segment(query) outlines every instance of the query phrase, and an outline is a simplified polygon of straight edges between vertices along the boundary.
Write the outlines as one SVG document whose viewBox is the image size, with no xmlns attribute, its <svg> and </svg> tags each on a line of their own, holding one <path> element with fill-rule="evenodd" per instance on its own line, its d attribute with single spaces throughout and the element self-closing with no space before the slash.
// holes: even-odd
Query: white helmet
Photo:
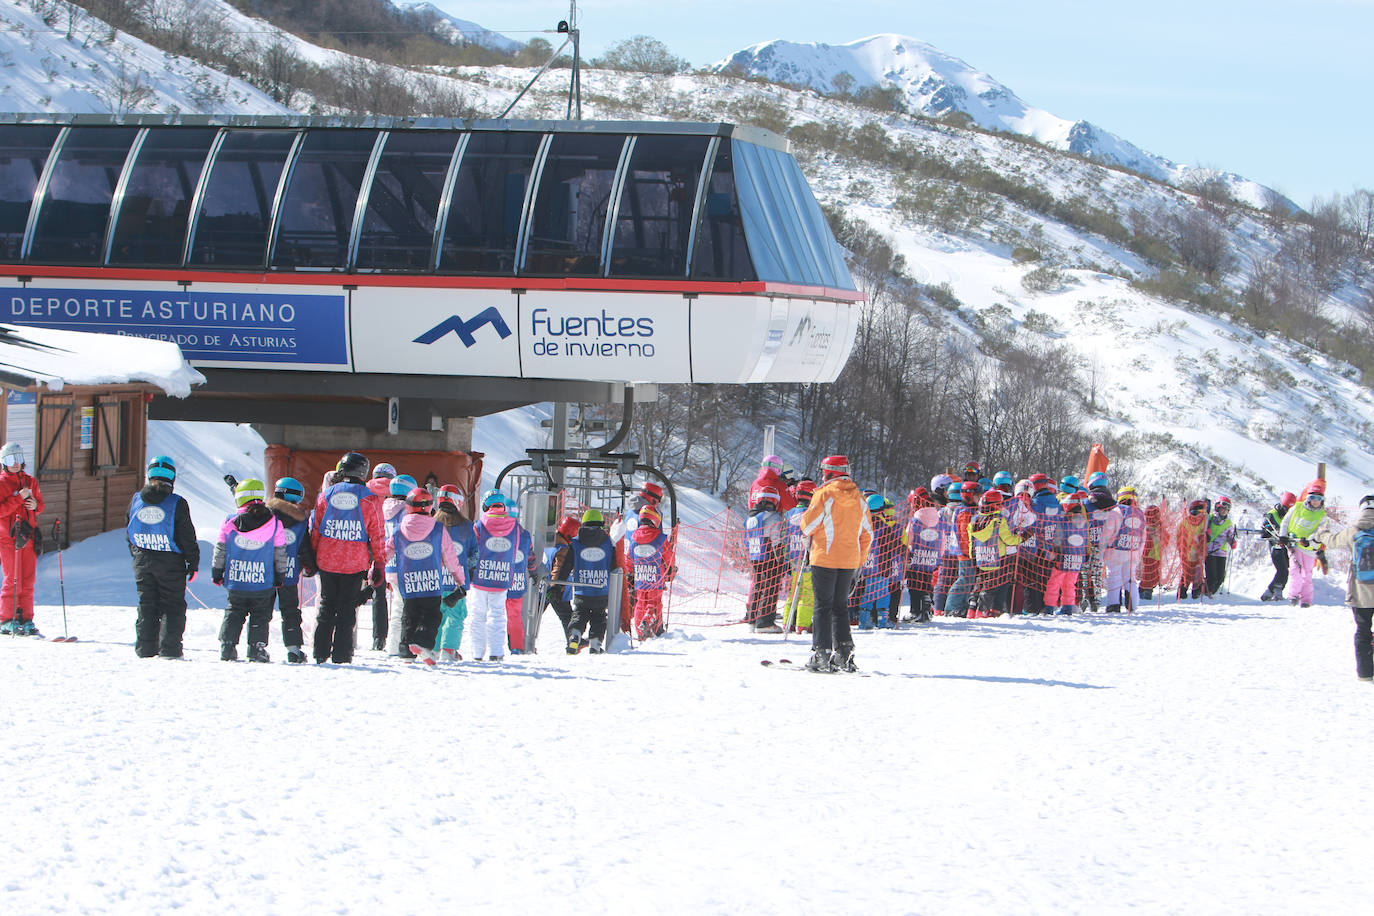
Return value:
<svg viewBox="0 0 1374 916">
<path fill-rule="evenodd" d="M 0 451 L 0 463 L 7 467 L 17 468 L 23 466 L 25 462 L 24 459 L 23 449 L 20 443 L 12 441 L 4 444 Z"/>
<path fill-rule="evenodd" d="M 931 479 L 930 488 L 932 493 L 939 492 L 943 492 L 953 481 L 949 475 L 941 473 L 936 475 Z"/>
</svg>

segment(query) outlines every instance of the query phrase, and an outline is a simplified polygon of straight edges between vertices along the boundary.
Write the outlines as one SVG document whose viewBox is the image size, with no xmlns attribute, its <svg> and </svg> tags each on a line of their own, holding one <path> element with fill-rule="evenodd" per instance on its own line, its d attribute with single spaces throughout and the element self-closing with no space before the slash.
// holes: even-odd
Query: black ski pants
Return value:
<svg viewBox="0 0 1374 916">
<path fill-rule="evenodd" d="M 573 611 L 568 628 L 569 637 L 575 634 L 580 636 L 589 626 L 588 639 L 605 639 L 607 624 L 608 596 L 578 596 L 573 599 Z"/>
<path fill-rule="evenodd" d="M 321 570 L 317 573 L 321 582 L 316 625 L 314 636 L 313 656 L 318 663 L 328 659 L 337 664 L 351 663 L 354 651 L 354 631 L 357 608 L 366 572 L 346 573 L 334 573 Z"/>
<path fill-rule="evenodd" d="M 1371 623 L 1374 618 L 1374 608 L 1357 608 L 1352 608 L 1353 615 L 1356 623 L 1356 630 L 1354 642 L 1357 668 L 1357 675 L 1362 678 L 1368 678 L 1374 676 L 1374 636 L 1371 632 Z"/>
<path fill-rule="evenodd" d="M 811 570 L 814 601 L 813 624 L 813 649 L 837 651 L 844 655 L 852 652 L 853 646 L 848 606 L 848 597 L 857 573 L 857 569 L 836 569 L 812 565 Z"/>
<path fill-rule="evenodd" d="M 177 658 L 183 655 L 183 639 L 186 623 L 186 560 L 182 554 L 169 551 L 139 550 L 134 560 L 135 580 L 139 598 L 136 626 L 136 654 L 140 657 L 162 656 Z"/>
<path fill-rule="evenodd" d="M 427 649 L 434 648 L 443 615 L 440 596 L 407 598 L 403 600 L 402 628 L 400 645 L 404 648 L 414 644 Z"/>
<path fill-rule="evenodd" d="M 1207 555 L 1205 562 L 1205 579 L 1206 593 L 1210 596 L 1217 594 L 1226 578 L 1227 557 Z"/>
<path fill-rule="evenodd" d="M 289 648 L 294 647 L 299 648 L 303 647 L 302 617 L 299 601 L 299 584 L 281 585 L 276 590 L 277 606 L 281 613 L 281 630 L 283 645 Z"/>
<path fill-rule="evenodd" d="M 275 589 L 259 591 L 232 590 L 228 592 L 228 606 L 223 619 L 219 635 L 220 644 L 237 645 L 246 619 L 248 624 L 248 648 L 258 643 L 267 644 L 269 640 L 271 618 L 275 597 Z"/>
<path fill-rule="evenodd" d="M 548 602 L 553 608 L 561 624 L 565 642 L 569 634 L 573 613 L 573 609 L 570 602 L 564 598 L 555 596 L 555 592 L 563 592 L 563 587 L 559 586 L 550 588 L 548 595 Z"/>
<path fill-rule="evenodd" d="M 1271 561 L 1276 571 L 1267 590 L 1276 594 L 1281 592 L 1286 587 L 1289 576 L 1289 554 L 1286 548 L 1275 545 L 1270 549 Z"/>
<path fill-rule="evenodd" d="M 386 587 L 374 590 L 372 601 L 372 632 L 374 643 L 374 648 L 384 649 L 389 631 L 389 610 Z M 409 643 L 402 643 L 403 647 Z"/>
</svg>

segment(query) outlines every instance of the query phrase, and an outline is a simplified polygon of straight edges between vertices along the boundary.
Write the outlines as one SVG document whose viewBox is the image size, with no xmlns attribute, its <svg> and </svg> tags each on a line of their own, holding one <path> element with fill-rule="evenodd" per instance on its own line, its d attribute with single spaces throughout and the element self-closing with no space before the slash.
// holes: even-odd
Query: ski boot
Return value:
<svg viewBox="0 0 1374 916">
<path fill-rule="evenodd" d="M 463 661 L 462 657 L 460 653 L 457 649 L 445 648 L 439 651 L 444 661 Z"/>
<path fill-rule="evenodd" d="M 579 634 L 571 634 L 568 639 L 566 647 L 566 654 L 571 655 L 577 655 L 580 651 L 581 647 L 580 642 L 581 638 Z"/>
<path fill-rule="evenodd" d="M 829 650 L 821 649 L 817 649 L 813 653 L 809 660 L 803 665 L 807 670 L 818 673 L 831 673 L 835 670 L 832 666 L 831 658 L 832 654 Z"/>
<path fill-rule="evenodd" d="M 428 667 L 433 667 L 437 664 L 438 658 L 438 654 L 435 650 L 426 648 L 417 644 L 412 644 L 408 647 L 415 657 Z"/>
<path fill-rule="evenodd" d="M 873 629 L 872 614 L 868 609 L 860 609 L 858 617 L 858 629 L 866 631 Z"/>
<path fill-rule="evenodd" d="M 889 613 L 887 609 L 879 609 L 877 612 L 877 619 L 874 626 L 879 629 L 885 629 L 892 628 L 892 623 L 890 622 Z"/>
<path fill-rule="evenodd" d="M 253 644 L 248 653 L 248 659 L 251 662 L 264 663 L 270 663 L 270 657 L 267 651 L 265 643 L 260 642 Z"/>
<path fill-rule="evenodd" d="M 1153 588 L 1142 588 L 1138 591 L 1142 600 L 1153 600 Z"/>
<path fill-rule="evenodd" d="M 287 662 L 290 664 L 303 664 L 307 661 L 307 657 L 300 647 L 294 646 L 288 647 L 287 654 Z"/>
<path fill-rule="evenodd" d="M 221 661 L 238 661 L 238 654 L 236 645 L 231 643 L 222 643 L 221 657 Z"/>
<path fill-rule="evenodd" d="M 589 653 L 595 655 L 605 654 L 602 640 L 599 638 L 593 638 L 590 640 Z"/>
<path fill-rule="evenodd" d="M 17 630 L 18 622 L 13 619 L 0 623 L 0 634 L 5 635 L 18 635 Z"/>
<path fill-rule="evenodd" d="M 1111 604 L 1107 605 L 1105 609 L 1106 613 L 1121 613 L 1121 604 Z"/>
<path fill-rule="evenodd" d="M 489 655 L 486 661 L 493 663 L 501 663 L 505 660 L 503 655 Z"/>
<path fill-rule="evenodd" d="M 39 636 L 41 635 L 32 621 L 33 620 L 18 620 L 16 629 L 15 631 L 16 635 L 25 636 Z"/>
<path fill-rule="evenodd" d="M 858 669 L 853 656 L 853 647 L 848 647 L 836 651 L 832 657 L 832 664 L 833 670 L 843 673 L 856 673 Z"/>
</svg>

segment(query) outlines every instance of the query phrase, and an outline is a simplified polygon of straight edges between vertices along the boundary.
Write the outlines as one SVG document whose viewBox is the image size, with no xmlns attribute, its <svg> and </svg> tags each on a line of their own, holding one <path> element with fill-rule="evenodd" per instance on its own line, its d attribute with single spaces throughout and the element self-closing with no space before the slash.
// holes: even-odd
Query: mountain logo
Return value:
<svg viewBox="0 0 1374 916">
<path fill-rule="evenodd" d="M 451 333 L 456 334 L 466 347 L 470 348 L 476 345 L 475 332 L 485 325 L 492 325 L 501 340 L 508 338 L 512 333 L 497 308 L 493 306 L 482 311 L 468 321 L 457 315 L 452 316 L 415 338 L 413 342 L 427 345 L 432 344 Z"/>
</svg>

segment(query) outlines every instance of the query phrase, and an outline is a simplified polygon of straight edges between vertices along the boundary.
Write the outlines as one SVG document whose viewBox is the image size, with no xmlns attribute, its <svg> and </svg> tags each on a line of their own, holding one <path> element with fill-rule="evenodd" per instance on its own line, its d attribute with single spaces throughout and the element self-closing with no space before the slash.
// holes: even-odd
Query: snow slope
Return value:
<svg viewBox="0 0 1374 916">
<path fill-rule="evenodd" d="M 893 34 L 881 34 L 837 45 L 776 40 L 753 45 L 709 66 L 709 71 L 769 79 L 833 94 L 842 88 L 836 78 L 847 73 L 853 83 L 849 90 L 895 87 L 900 90 L 910 111 L 937 118 L 952 113 L 965 113 L 981 128 L 1024 135 L 1054 148 L 1125 167 L 1160 180 L 1180 184 L 1197 170 L 1143 150 L 1128 141 L 1087 121 L 1070 121 L 1025 103 L 1009 88 L 961 60 L 915 38 Z M 1237 198 L 1263 207 L 1272 191 L 1232 173 L 1217 174 Z M 1209 169 L 1204 177 L 1214 177 Z"/>
<path fill-rule="evenodd" d="M 230 111 L 243 114 L 283 114 L 291 112 L 248 83 L 182 57 L 163 52 L 80 11 L 69 17 L 65 4 L 52 4 L 51 24 L 32 9 L 33 5 L 15 0 L 0 0 L 0 111 L 19 112 L 125 113 L 143 111 L 166 113 L 221 112 Z"/>
<path fill-rule="evenodd" d="M 1 709 L 0 818 L 12 857 L 0 893 L 7 913 L 428 913 L 433 912 L 696 913 L 1361 913 L 1374 891 L 1365 837 L 1374 809 L 1374 771 L 1360 762 L 1374 689 L 1351 676 L 1349 612 L 1328 604 L 1304 611 L 1233 598 L 1109 619 L 941 621 L 927 629 L 859 634 L 858 659 L 871 678 L 765 670 L 760 659 L 804 658 L 803 647 L 731 628 L 663 639 L 634 652 L 567 658 L 546 627 L 540 653 L 493 665 L 465 662 L 431 671 L 362 651 L 355 666 L 287 667 L 274 631 L 275 664 L 219 663 L 214 640 L 220 612 L 191 607 L 186 662 L 134 658 L 132 607 L 86 604 L 110 580 L 128 579 L 127 557 L 66 557 L 68 616 L 77 644 L 0 639 L 7 698 Z M 47 633 L 61 632 L 58 597 L 45 577 L 36 614 Z"/>
<path fill-rule="evenodd" d="M 505 53 L 512 53 L 523 47 L 522 43 L 470 21 L 451 15 L 427 0 L 403 2 L 398 5 L 413 12 L 433 15 L 437 21 L 437 26 L 452 44 L 474 44 Z"/>
</svg>

